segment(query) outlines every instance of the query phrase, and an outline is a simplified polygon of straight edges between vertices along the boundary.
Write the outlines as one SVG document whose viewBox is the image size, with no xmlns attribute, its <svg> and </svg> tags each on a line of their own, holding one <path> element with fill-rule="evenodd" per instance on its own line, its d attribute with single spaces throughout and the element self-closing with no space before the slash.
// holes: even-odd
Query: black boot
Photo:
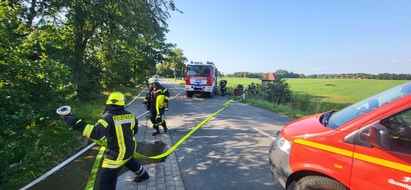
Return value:
<svg viewBox="0 0 411 190">
<path fill-rule="evenodd" d="M 134 181 L 137 183 L 147 180 L 151 177 L 149 175 L 146 171 L 141 177 L 135 177 Z"/>
</svg>

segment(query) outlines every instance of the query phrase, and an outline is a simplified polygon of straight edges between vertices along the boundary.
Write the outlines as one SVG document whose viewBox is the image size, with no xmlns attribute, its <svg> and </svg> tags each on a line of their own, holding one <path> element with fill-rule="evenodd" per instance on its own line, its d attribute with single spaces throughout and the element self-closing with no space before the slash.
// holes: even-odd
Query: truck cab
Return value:
<svg viewBox="0 0 411 190">
<path fill-rule="evenodd" d="M 185 87 L 186 95 L 187 97 L 191 97 L 195 94 L 206 94 L 209 98 L 213 98 L 217 90 L 217 69 L 214 63 L 207 61 L 206 64 L 199 62 L 195 62 L 191 61 L 186 67 Z"/>
<path fill-rule="evenodd" d="M 378 94 L 338 111 L 331 111 L 298 119 L 286 125 L 277 133 L 277 137 L 270 147 L 269 152 L 269 161 L 273 175 L 285 189 L 370 189 L 376 190 L 397 189 L 411 190 L 411 81 Z"/>
</svg>

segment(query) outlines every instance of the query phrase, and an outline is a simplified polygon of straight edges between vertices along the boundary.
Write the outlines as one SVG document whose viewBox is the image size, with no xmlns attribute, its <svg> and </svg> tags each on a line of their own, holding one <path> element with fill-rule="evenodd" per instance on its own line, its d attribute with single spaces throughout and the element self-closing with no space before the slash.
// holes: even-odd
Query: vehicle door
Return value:
<svg viewBox="0 0 411 190">
<path fill-rule="evenodd" d="M 390 189 L 411 189 L 411 108 L 389 116 L 377 121 L 370 125 L 365 126 L 358 131 L 354 153 L 350 189 L 379 189 L 383 190 Z M 374 137 L 378 135 L 378 139 Z"/>
</svg>

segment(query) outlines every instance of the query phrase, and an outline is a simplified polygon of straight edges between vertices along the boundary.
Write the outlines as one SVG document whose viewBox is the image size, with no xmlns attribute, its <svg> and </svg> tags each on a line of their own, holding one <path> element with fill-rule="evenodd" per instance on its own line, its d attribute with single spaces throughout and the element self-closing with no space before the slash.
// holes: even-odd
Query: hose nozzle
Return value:
<svg viewBox="0 0 411 190">
<path fill-rule="evenodd" d="M 60 115 L 61 116 L 69 115 L 71 111 L 71 107 L 69 106 L 63 106 L 59 107 L 56 111 L 56 113 Z"/>
</svg>

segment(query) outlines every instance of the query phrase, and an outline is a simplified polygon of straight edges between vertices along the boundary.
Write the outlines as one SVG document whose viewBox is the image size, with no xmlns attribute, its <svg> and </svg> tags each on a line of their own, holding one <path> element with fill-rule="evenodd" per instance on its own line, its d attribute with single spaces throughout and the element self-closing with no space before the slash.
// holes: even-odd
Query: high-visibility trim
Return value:
<svg viewBox="0 0 411 190">
<path fill-rule="evenodd" d="M 385 167 L 394 169 L 406 172 L 411 173 L 411 166 L 409 165 L 399 163 L 383 159 L 366 155 L 358 153 L 354 153 L 354 158 L 360 160 L 382 166 L 386 166 Z"/>
<path fill-rule="evenodd" d="M 130 128 L 133 129 L 135 125 L 135 119 L 133 114 L 127 114 L 125 115 L 121 115 L 113 116 L 114 125 L 116 126 L 119 125 L 126 124 L 130 124 Z"/>
<path fill-rule="evenodd" d="M 102 168 L 118 168 L 125 164 L 128 160 L 132 158 L 131 156 L 130 158 L 129 158 L 125 160 L 113 160 L 106 158 L 104 158 L 102 166 Z"/>
<path fill-rule="evenodd" d="M 115 125 L 115 129 L 116 133 L 117 141 L 119 149 L 117 160 L 121 160 L 124 158 L 126 151 L 126 149 L 124 137 L 122 125 L 125 124 L 130 124 L 131 126 L 135 125 L 135 118 L 133 114 L 126 114 L 124 115 L 117 115 L 112 117 Z"/>
<path fill-rule="evenodd" d="M 133 121 L 132 123 L 131 121 L 130 128 L 133 132 L 134 130 L 134 128 L 136 123 Z"/>
<path fill-rule="evenodd" d="M 115 124 L 116 125 L 129 124 L 130 122 L 130 124 L 135 122 L 135 119 L 132 119 L 128 120 L 124 120 L 116 121 Z"/>
<path fill-rule="evenodd" d="M 386 167 L 406 172 L 411 173 L 411 166 L 409 165 L 399 163 L 367 155 L 363 154 L 357 153 L 343 149 L 323 144 L 310 141 L 302 139 L 296 139 L 292 142 L 299 144 L 326 151 L 345 156 L 354 158 L 355 159 L 367 162 Z"/>
<path fill-rule="evenodd" d="M 156 111 L 157 115 L 160 115 L 160 109 L 164 107 L 164 103 L 165 95 L 158 95 L 156 98 L 156 103 L 155 108 L 156 106 Z"/>
<path fill-rule="evenodd" d="M 94 128 L 94 125 L 87 124 L 83 131 L 82 135 L 88 138 L 90 138 L 90 136 Z"/>
<path fill-rule="evenodd" d="M 159 122 L 154 124 L 154 126 L 159 126 L 163 124 L 164 119 L 161 119 L 163 120 Z"/>
<path fill-rule="evenodd" d="M 103 119 L 99 119 L 98 122 L 99 123 L 105 128 L 108 128 L 106 127 L 110 124 L 106 123 L 108 122 Z"/>
<path fill-rule="evenodd" d="M 82 120 L 83 119 L 78 119 L 78 121 L 74 124 L 77 124 L 81 122 Z"/>
<path fill-rule="evenodd" d="M 338 148 L 331 146 L 314 142 L 302 139 L 295 139 L 294 142 L 298 144 L 300 144 L 311 147 L 323 150 L 334 153 L 345 156 L 350 157 L 352 157 L 354 152 L 339 148 Z"/>
<path fill-rule="evenodd" d="M 121 125 L 116 125 L 115 127 L 116 131 L 117 141 L 119 149 L 117 160 L 122 160 L 124 158 L 126 146 L 125 147 L 125 142 L 124 137 L 123 130 Z"/>
<path fill-rule="evenodd" d="M 134 115 L 132 114 L 125 114 L 123 115 L 116 115 L 112 117 L 114 122 L 116 122 L 124 120 L 129 120 L 132 121 L 128 123 L 130 123 L 135 121 Z"/>
</svg>

